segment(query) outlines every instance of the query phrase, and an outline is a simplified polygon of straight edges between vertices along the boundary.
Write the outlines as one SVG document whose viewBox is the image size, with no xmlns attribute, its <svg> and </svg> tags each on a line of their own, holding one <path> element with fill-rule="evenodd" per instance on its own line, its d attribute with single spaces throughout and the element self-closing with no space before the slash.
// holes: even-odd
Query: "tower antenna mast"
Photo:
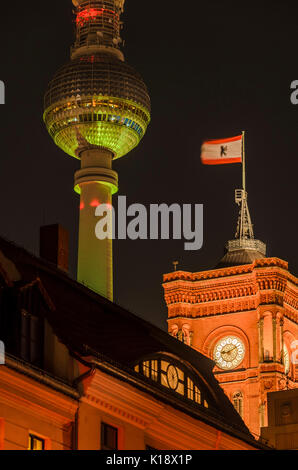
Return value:
<svg viewBox="0 0 298 470">
<path fill-rule="evenodd" d="M 242 131 L 242 149 L 241 153 L 242 167 L 242 189 L 235 189 L 235 201 L 238 206 L 240 206 L 235 237 L 233 240 L 229 240 L 226 245 L 226 253 L 224 257 L 221 261 L 221 264 L 226 264 L 238 262 L 239 264 L 251 262 L 255 259 L 261 258 L 266 256 L 266 245 L 261 241 L 254 238 L 253 226 L 251 219 L 247 201 L 246 180 L 246 165 L 245 142 L 245 131 Z"/>
<path fill-rule="evenodd" d="M 240 206 L 240 208 L 235 238 L 240 240 L 240 245 L 247 240 L 254 240 L 253 226 L 251 220 L 247 202 L 246 182 L 245 147 L 245 130 L 242 133 L 242 189 L 240 190 L 237 189 L 235 192 L 235 200 L 236 204 Z"/>
</svg>

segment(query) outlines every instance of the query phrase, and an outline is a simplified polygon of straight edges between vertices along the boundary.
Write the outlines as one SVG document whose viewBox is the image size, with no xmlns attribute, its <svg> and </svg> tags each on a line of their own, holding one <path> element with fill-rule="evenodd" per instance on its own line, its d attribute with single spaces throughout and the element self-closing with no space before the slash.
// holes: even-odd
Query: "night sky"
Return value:
<svg viewBox="0 0 298 470">
<path fill-rule="evenodd" d="M 178 260 L 180 269 L 199 271 L 214 267 L 223 255 L 224 243 L 234 237 L 238 210 L 234 202 L 234 189 L 241 187 L 241 165 L 201 166 L 200 149 L 203 139 L 235 136 L 246 129 L 247 178 L 248 200 L 256 237 L 267 243 L 267 254 L 287 260 L 291 271 L 297 274 L 297 199 L 298 107 L 290 103 L 290 83 L 298 77 L 298 4 L 288 1 L 241 2 L 237 1 L 146 1 L 126 0 L 123 31 L 125 60 L 141 73 L 148 87 L 152 102 L 152 121 L 140 146 L 113 165 L 119 175 L 120 195 L 127 195 L 128 204 L 138 202 L 147 206 L 151 203 L 204 203 L 204 245 L 200 251 L 184 251 L 184 241 L 115 241 L 114 246 L 114 289 L 116 302 L 161 327 L 166 329 L 166 312 L 161 284 L 163 274 L 173 270 L 172 261 Z M 0 78 L 6 84 L 6 104 L 0 107 L 1 141 L 0 152 L 0 194 L 1 234 L 37 255 L 39 250 L 39 227 L 43 224 L 61 223 L 70 231 L 71 276 L 75 278 L 79 200 L 73 191 L 73 174 L 80 164 L 56 147 L 47 133 L 42 120 L 43 96 L 48 82 L 59 67 L 68 61 L 74 28 L 71 0 L 46 1 L 29 1 L 2 2 L 0 36 Z"/>
</svg>

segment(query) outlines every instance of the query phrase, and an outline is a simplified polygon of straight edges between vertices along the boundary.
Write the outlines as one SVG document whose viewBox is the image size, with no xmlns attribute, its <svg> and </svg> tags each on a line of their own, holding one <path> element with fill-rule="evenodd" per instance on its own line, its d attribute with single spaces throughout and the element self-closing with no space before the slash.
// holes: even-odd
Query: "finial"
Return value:
<svg viewBox="0 0 298 470">
<path fill-rule="evenodd" d="M 236 204 L 240 206 L 240 208 L 235 239 L 239 239 L 240 241 L 245 240 L 250 240 L 254 239 L 253 227 L 250 216 L 247 200 L 247 192 L 243 189 L 236 189 L 235 192 L 235 200 Z"/>
<path fill-rule="evenodd" d="M 226 245 L 226 250 L 227 252 L 220 262 L 220 265 L 231 265 L 251 263 L 255 259 L 261 258 L 266 256 L 266 246 L 262 241 L 254 239 L 254 232 L 247 201 L 248 197 L 246 187 L 246 173 L 245 150 L 245 133 L 243 130 L 242 135 L 242 189 L 235 190 L 235 202 L 240 207 L 236 231 L 234 240 L 229 240 Z"/>
<path fill-rule="evenodd" d="M 174 267 L 174 271 L 178 270 L 177 269 L 177 265 L 180 263 L 177 261 L 173 261 L 173 263 L 172 263 Z"/>
</svg>

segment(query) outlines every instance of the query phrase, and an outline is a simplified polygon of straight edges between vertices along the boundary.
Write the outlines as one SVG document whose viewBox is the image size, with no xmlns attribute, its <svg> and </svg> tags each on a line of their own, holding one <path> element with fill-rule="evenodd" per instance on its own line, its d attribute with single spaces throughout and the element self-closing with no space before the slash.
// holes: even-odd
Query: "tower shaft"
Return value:
<svg viewBox="0 0 298 470">
<path fill-rule="evenodd" d="M 112 194 L 117 191 L 118 179 L 117 173 L 111 169 L 112 163 L 112 153 L 104 149 L 91 149 L 83 152 L 81 156 L 81 169 L 75 173 L 75 190 L 80 193 L 80 209 L 79 232 L 78 257 L 78 266 L 77 277 L 78 281 L 107 298 L 113 301 L 113 268 L 112 239 L 108 237 L 104 239 L 97 238 L 95 231 L 96 225 L 99 220 L 95 213 L 97 207 L 102 204 L 112 205 Z"/>
</svg>

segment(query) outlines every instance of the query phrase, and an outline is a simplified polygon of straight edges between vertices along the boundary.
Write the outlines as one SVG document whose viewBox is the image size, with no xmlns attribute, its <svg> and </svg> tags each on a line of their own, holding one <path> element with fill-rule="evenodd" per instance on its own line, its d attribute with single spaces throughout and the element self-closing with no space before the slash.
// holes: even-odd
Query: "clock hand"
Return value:
<svg viewBox="0 0 298 470">
<path fill-rule="evenodd" d="M 233 348 L 228 351 L 222 353 L 222 357 L 225 359 L 224 355 L 225 356 L 229 356 L 227 357 L 229 358 L 234 350 L 235 350 L 236 346 L 233 347 Z"/>
</svg>

